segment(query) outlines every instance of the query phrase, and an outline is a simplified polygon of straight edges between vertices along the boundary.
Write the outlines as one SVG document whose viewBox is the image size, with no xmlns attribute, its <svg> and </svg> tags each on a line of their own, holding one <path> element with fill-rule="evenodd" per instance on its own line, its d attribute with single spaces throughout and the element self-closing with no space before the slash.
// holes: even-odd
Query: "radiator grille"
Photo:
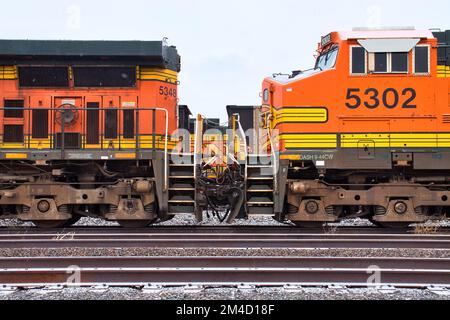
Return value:
<svg viewBox="0 0 450 320">
<path fill-rule="evenodd" d="M 4 105 L 5 110 L 4 111 L 4 117 L 7 118 L 23 118 L 24 116 L 24 110 L 19 110 L 24 108 L 24 100 L 5 100 Z"/>
<path fill-rule="evenodd" d="M 446 124 L 450 124 L 450 114 L 444 114 L 443 117 L 443 123 Z"/>
<path fill-rule="evenodd" d="M 4 125 L 4 131 L 3 142 L 6 143 L 22 143 L 24 142 L 24 138 L 23 125 Z"/>
<path fill-rule="evenodd" d="M 100 143 L 99 138 L 99 103 L 95 102 L 91 102 L 93 103 L 87 103 L 87 144 L 98 144 Z"/>
<path fill-rule="evenodd" d="M 32 138 L 37 139 L 47 139 L 48 137 L 48 123 L 49 125 L 48 116 L 48 110 L 42 110 L 36 109 L 32 111 Z"/>
<path fill-rule="evenodd" d="M 135 128 L 134 117 L 135 111 L 133 110 L 124 110 L 123 113 L 123 134 L 125 139 L 134 139 L 135 135 Z"/>
<path fill-rule="evenodd" d="M 107 109 L 105 113 L 105 139 L 117 139 L 118 137 L 118 132 L 117 128 L 118 120 L 118 111 L 115 109 Z"/>
<path fill-rule="evenodd" d="M 81 134 L 79 133 L 65 133 L 64 137 L 65 137 L 64 141 L 64 145 L 65 149 L 81 149 Z M 57 133 L 56 136 L 56 147 L 57 149 L 61 149 L 62 143 L 62 133 Z"/>
</svg>

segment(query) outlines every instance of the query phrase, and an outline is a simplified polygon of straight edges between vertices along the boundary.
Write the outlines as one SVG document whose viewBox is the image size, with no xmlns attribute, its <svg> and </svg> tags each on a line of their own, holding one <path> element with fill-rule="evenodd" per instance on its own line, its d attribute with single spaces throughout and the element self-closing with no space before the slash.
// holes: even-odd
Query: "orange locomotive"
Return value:
<svg viewBox="0 0 450 320">
<path fill-rule="evenodd" d="M 144 226 L 182 214 L 192 214 L 201 222 L 204 211 L 210 211 L 223 222 L 231 223 L 238 217 L 269 215 L 280 221 L 290 220 L 301 226 L 316 226 L 346 218 L 362 217 L 382 226 L 403 226 L 445 216 L 450 206 L 450 32 L 431 32 L 405 28 L 385 30 L 360 29 L 349 32 L 334 32 L 322 38 L 315 67 L 307 71 L 295 71 L 290 75 L 276 75 L 263 81 L 263 106 L 228 106 L 230 128 L 219 127 L 211 137 L 206 129 L 208 121 L 199 116 L 192 127 L 188 107 L 178 105 L 177 93 L 180 58 L 175 47 L 169 47 L 163 42 L 27 41 L 0 40 L 0 97 L 4 104 L 0 108 L 0 218 L 16 217 L 43 227 L 58 227 L 72 224 L 82 216 L 94 216 L 117 222 L 124 226 Z M 178 128 L 191 129 L 190 133 L 171 135 Z M 203 149 L 212 149 L 211 155 L 202 155 Z M 228 133 L 221 140 L 220 132 Z"/>
<path fill-rule="evenodd" d="M 2 217 L 14 217 L 46 227 L 68 225 L 85 215 L 95 215 L 127 225 L 145 225 L 157 218 L 157 207 L 162 220 L 168 214 L 167 151 L 172 145 L 168 135 L 178 127 L 177 75 L 180 70 L 180 58 L 175 47 L 169 47 L 163 41 L 148 42 L 126 41 L 33 41 L 1 40 L 0 45 L 0 136 L 0 171 L 1 193 L 0 204 Z"/>
<path fill-rule="evenodd" d="M 347 217 L 367 217 L 377 224 L 388 226 L 406 225 L 415 222 L 422 222 L 434 216 L 442 217 L 450 204 L 450 63 L 449 54 L 450 32 L 432 32 L 405 28 L 384 30 L 356 29 L 351 32 L 333 32 L 322 38 L 315 67 L 307 71 L 296 71 L 291 75 L 277 75 L 264 81 L 263 92 L 262 123 L 278 134 L 280 154 L 280 169 L 276 178 L 282 188 L 274 196 L 275 213 L 300 225 L 317 225 Z"/>
</svg>

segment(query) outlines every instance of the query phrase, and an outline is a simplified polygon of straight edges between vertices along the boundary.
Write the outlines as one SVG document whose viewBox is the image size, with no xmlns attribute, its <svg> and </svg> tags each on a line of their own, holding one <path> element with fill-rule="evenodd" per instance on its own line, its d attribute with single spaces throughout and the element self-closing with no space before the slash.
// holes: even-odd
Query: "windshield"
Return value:
<svg viewBox="0 0 450 320">
<path fill-rule="evenodd" d="M 336 62 L 338 53 L 338 47 L 335 47 L 322 54 L 318 57 L 315 68 L 324 71 L 335 67 Z"/>
</svg>

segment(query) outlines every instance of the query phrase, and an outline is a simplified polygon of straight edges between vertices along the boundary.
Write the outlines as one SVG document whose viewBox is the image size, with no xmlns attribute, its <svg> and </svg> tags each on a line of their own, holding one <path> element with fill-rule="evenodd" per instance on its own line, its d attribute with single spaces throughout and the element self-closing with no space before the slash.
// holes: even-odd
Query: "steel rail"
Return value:
<svg viewBox="0 0 450 320">
<path fill-rule="evenodd" d="M 167 286 L 189 285 L 232 286 L 243 284 L 257 286 L 281 286 L 289 284 L 288 289 L 293 285 L 313 286 L 324 285 L 340 285 L 360 287 L 380 287 L 384 285 L 393 285 L 397 287 L 430 287 L 437 286 L 450 287 L 450 259 L 410 258 L 364 258 L 342 257 L 52 257 L 15 257 L 13 258 L 0 258 L 0 290 L 8 290 L 12 287 L 26 288 L 55 285 L 63 287 L 76 287 L 102 285 L 113 286 L 144 286 L 151 290 L 158 290 L 158 285 Z M 370 280 L 372 275 L 376 276 L 375 281 Z"/>
<path fill-rule="evenodd" d="M 184 235 L 182 237 L 148 238 L 123 239 L 94 237 L 82 239 L 60 238 L 56 237 L 52 239 L 46 238 L 41 239 L 37 238 L 31 239 L 10 239 L 4 240 L 0 239 L 0 248 L 15 249 L 83 248 L 174 248 L 179 249 L 194 248 L 217 249 L 271 249 L 275 248 L 280 249 L 329 249 L 333 248 L 346 249 L 402 249 L 406 248 L 415 249 L 450 249 L 450 238 L 438 239 L 378 238 L 367 239 L 361 238 L 338 238 L 316 237 L 301 239 L 284 239 L 279 237 L 267 238 L 255 238 L 251 239 L 243 237 L 233 236 L 226 238 L 215 239 L 210 235 L 203 237 L 191 238 Z"/>
<path fill-rule="evenodd" d="M 71 266 L 76 266 L 82 269 L 87 268 L 284 268 L 321 268 L 368 269 L 372 266 L 385 269 L 409 269 L 414 270 L 418 269 L 445 270 L 450 270 L 450 258 L 413 258 L 391 257 L 293 257 L 277 256 L 273 257 L 263 256 L 258 257 L 236 256 L 223 257 L 203 256 L 195 257 L 179 256 L 175 257 L 171 256 L 146 257 L 138 256 L 132 257 L 128 256 L 122 257 L 109 256 L 105 257 L 0 257 L 0 270 L 21 269 L 44 269 L 67 268 Z"/>
<path fill-rule="evenodd" d="M 414 228 L 402 229 L 383 229 L 375 227 L 366 227 L 310 228 L 306 229 L 300 228 L 294 228 L 287 226 L 227 226 L 219 225 L 217 226 L 162 226 L 147 228 L 141 228 L 135 229 L 131 228 L 111 227 L 107 226 L 103 227 L 72 227 L 47 230 L 34 227 L 0 227 L 0 235 L 5 234 L 39 234 L 84 233 L 108 233 L 117 235 L 124 234 L 155 234 L 159 233 L 170 234 L 178 233 L 193 234 L 205 233 L 214 234 L 220 233 L 235 234 L 237 233 L 242 234 L 246 233 L 263 234 L 331 234 L 361 234 L 365 235 L 370 234 L 390 235 L 401 234 L 416 234 Z M 440 227 L 435 230 L 431 230 L 429 234 L 446 234 L 450 235 L 450 228 L 446 227 Z"/>
<path fill-rule="evenodd" d="M 109 240 L 113 239 L 117 241 L 122 240 L 130 241 L 131 240 L 167 240 L 172 241 L 178 239 L 182 239 L 188 241 L 195 241 L 207 239 L 210 240 L 257 240 L 261 241 L 272 240 L 327 240 L 331 241 L 336 240 L 377 240 L 390 241 L 412 240 L 431 241 L 450 241 L 450 234 L 430 234 L 426 235 L 412 234 L 313 234 L 271 233 L 264 234 L 258 233 L 191 233 L 138 233 L 94 233 L 61 232 L 57 233 L 14 233 L 0 234 L 0 241 L 21 240 L 38 240 L 47 241 L 52 240 L 56 241 L 61 240 Z"/>
<path fill-rule="evenodd" d="M 335 284 L 344 283 L 368 283 L 370 276 L 374 271 L 367 268 L 222 268 L 93 268 L 87 268 L 77 269 L 71 268 L 46 268 L 6 269 L 0 270 L 0 281 L 3 285 L 10 284 L 30 284 L 34 283 L 59 284 L 68 283 L 78 285 L 85 283 L 109 284 L 120 283 L 125 283 L 137 285 L 148 283 L 242 283 L 250 284 L 271 283 L 331 283 Z M 384 269 L 380 268 L 375 271 L 379 273 L 380 279 L 379 285 L 395 283 L 429 286 L 434 285 L 446 286 L 450 285 L 450 269 Z M 75 275 L 78 270 L 80 278 L 71 283 L 71 275 Z"/>
</svg>

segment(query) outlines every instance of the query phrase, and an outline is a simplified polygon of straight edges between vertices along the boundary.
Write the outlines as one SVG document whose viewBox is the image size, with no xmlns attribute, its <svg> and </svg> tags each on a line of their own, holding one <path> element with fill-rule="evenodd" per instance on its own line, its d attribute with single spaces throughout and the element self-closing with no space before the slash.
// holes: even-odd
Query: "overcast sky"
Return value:
<svg viewBox="0 0 450 320">
<path fill-rule="evenodd" d="M 450 0 L 370 0 L 348 1 L 240 0 L 217 1 L 213 0 L 71 0 L 14 0 L 4 1 L 0 23 L 1 37 L 7 39 L 141 40 L 160 40 L 164 37 L 169 38 L 169 43 L 177 46 L 182 58 L 180 103 L 189 105 L 193 113 L 201 113 L 209 117 L 220 117 L 226 121 L 225 105 L 229 104 L 252 105 L 260 103 L 259 93 L 263 78 L 274 73 L 313 67 L 313 55 L 321 36 L 333 31 L 348 30 L 356 26 L 370 27 L 385 26 L 414 26 L 420 29 L 438 28 L 449 29 Z"/>
</svg>

